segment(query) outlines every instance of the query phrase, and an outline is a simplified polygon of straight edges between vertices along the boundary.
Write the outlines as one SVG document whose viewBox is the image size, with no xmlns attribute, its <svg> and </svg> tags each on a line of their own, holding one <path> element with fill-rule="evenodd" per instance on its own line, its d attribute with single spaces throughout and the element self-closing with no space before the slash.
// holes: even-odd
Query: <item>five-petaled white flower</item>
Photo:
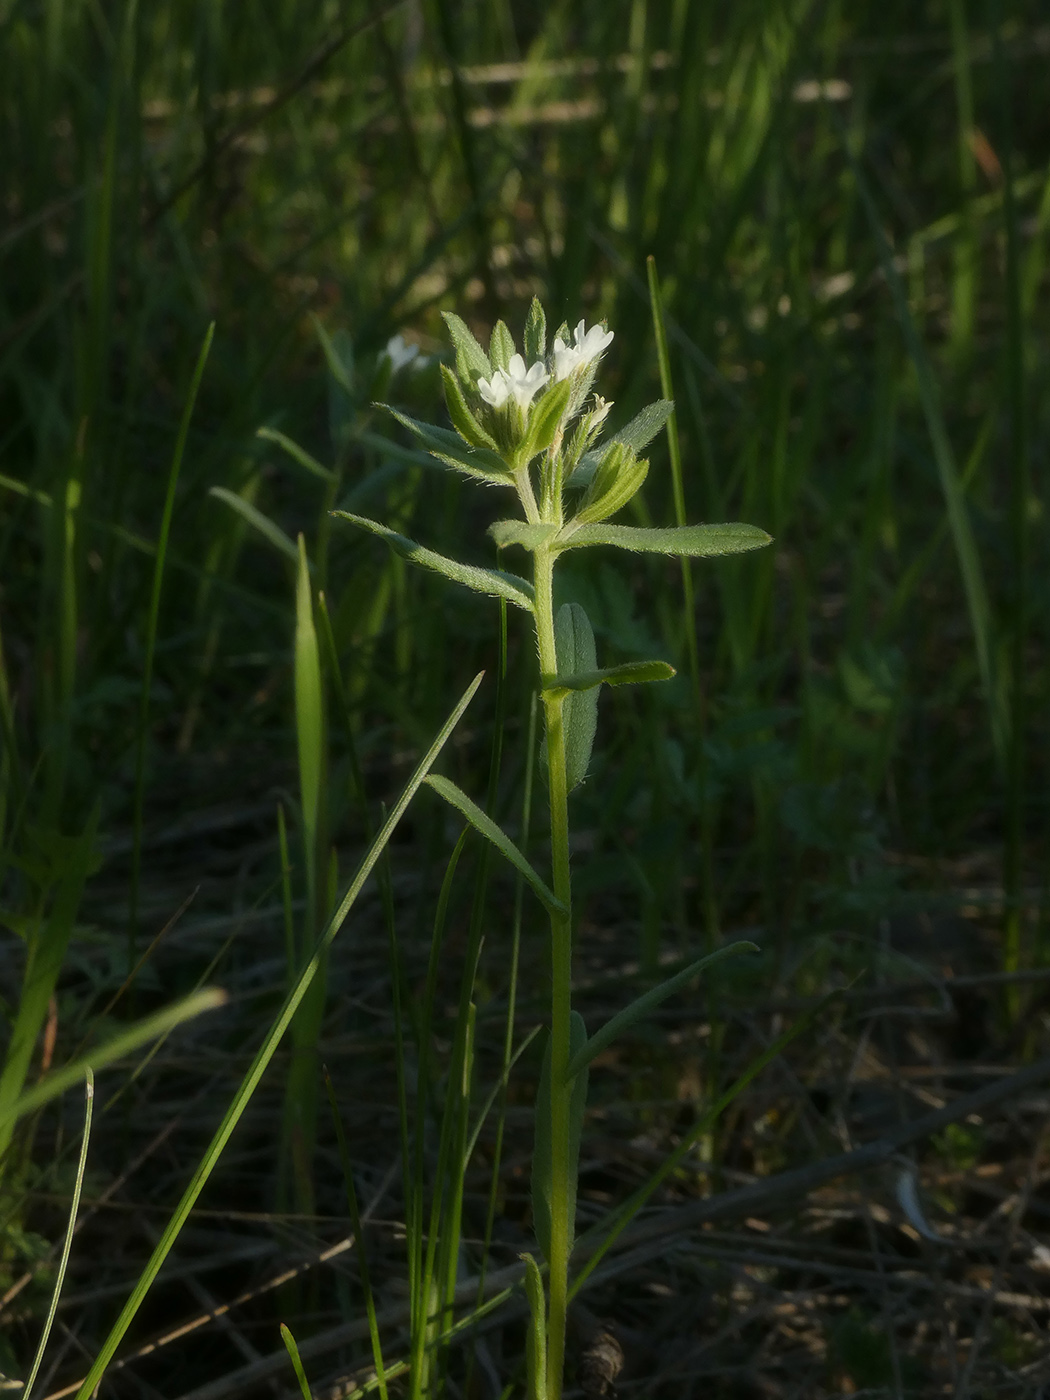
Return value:
<svg viewBox="0 0 1050 1400">
<path fill-rule="evenodd" d="M 527 410 L 535 393 L 548 382 L 549 375 L 542 362 L 537 361 L 527 370 L 521 354 L 514 354 L 510 359 L 507 370 L 497 369 L 490 380 L 479 378 L 477 387 L 482 399 L 496 409 L 502 408 L 511 396 L 522 411 Z"/>
<path fill-rule="evenodd" d="M 411 363 L 420 355 L 419 347 L 406 341 L 399 332 L 388 341 L 383 353 L 390 362 L 394 375 Z"/>
<path fill-rule="evenodd" d="M 560 381 L 570 376 L 578 367 L 585 366 L 598 357 L 608 346 L 614 337 L 613 333 L 596 324 L 586 331 L 585 321 L 581 319 L 573 333 L 574 345 L 568 345 L 559 338 L 554 339 L 554 358 L 555 380 Z"/>
</svg>

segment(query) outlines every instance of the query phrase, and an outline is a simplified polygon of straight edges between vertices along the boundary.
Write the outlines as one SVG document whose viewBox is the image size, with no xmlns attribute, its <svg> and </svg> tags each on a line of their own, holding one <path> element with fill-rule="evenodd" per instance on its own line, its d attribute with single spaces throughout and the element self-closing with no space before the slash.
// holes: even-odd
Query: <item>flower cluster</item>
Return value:
<svg viewBox="0 0 1050 1400">
<path fill-rule="evenodd" d="M 511 397 L 520 409 L 527 410 L 534 396 L 549 380 L 549 374 L 542 361 L 537 361 L 527 370 L 523 357 L 516 352 L 510 359 L 506 370 L 495 369 L 490 380 L 479 376 L 477 388 L 483 400 L 496 409 L 502 409 Z"/>
</svg>

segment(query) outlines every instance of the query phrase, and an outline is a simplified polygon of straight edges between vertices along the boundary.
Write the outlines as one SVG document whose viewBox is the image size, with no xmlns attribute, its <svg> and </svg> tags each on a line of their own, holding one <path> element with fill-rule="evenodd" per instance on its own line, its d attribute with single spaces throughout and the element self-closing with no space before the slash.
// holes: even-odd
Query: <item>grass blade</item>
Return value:
<svg viewBox="0 0 1050 1400">
<path fill-rule="evenodd" d="M 370 847 L 336 912 L 328 923 L 308 964 L 304 967 L 260 1047 L 233 1100 L 194 1173 L 159 1242 L 78 1391 L 76 1400 L 89 1400 L 138 1311 L 199 1196 L 215 1168 L 230 1137 L 250 1101 L 289 1024 L 315 976 L 322 957 L 336 937 L 379 858 L 408 807 L 441 752 L 481 683 L 483 672 L 472 681 L 415 770 Z"/>
<path fill-rule="evenodd" d="M 94 1077 L 89 1067 L 86 1071 L 85 1096 L 85 1119 L 80 1154 L 74 1184 L 66 1233 L 49 1309 L 36 1354 L 22 1394 L 22 1400 L 30 1400 L 33 1387 L 42 1362 L 57 1311 L 62 1288 L 69 1260 L 81 1196 L 92 1123 L 94 1096 Z"/>
</svg>

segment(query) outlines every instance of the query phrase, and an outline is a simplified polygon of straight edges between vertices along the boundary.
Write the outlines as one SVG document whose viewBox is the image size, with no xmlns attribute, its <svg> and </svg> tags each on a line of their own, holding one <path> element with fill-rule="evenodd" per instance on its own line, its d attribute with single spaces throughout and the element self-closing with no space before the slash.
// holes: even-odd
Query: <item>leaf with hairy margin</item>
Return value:
<svg viewBox="0 0 1050 1400">
<path fill-rule="evenodd" d="M 467 565 L 441 555 L 375 521 L 340 510 L 331 513 L 377 535 L 409 561 L 426 568 L 476 592 L 486 595 L 500 597 L 530 613 L 533 611 L 533 587 L 528 581 L 508 572 Z"/>
<path fill-rule="evenodd" d="M 389 405 L 377 404 L 390 413 L 418 439 L 432 455 L 456 469 L 493 485 L 513 485 L 512 474 L 503 459 L 495 452 L 483 447 L 470 448 L 456 432 L 419 422 Z"/>
<path fill-rule="evenodd" d="M 681 557 L 719 557 L 753 550 L 771 543 L 771 537 L 764 530 L 748 524 L 736 523 L 650 528 L 600 523 L 566 528 L 556 542 L 559 551 L 570 548 L 609 545 L 631 551 L 658 553 Z"/>
<path fill-rule="evenodd" d="M 500 852 L 504 857 L 525 879 L 549 913 L 566 913 L 565 907 L 549 888 L 515 844 L 506 834 L 458 785 L 446 778 L 431 774 L 425 781 L 447 802 L 464 816 L 466 820 Z"/>
</svg>

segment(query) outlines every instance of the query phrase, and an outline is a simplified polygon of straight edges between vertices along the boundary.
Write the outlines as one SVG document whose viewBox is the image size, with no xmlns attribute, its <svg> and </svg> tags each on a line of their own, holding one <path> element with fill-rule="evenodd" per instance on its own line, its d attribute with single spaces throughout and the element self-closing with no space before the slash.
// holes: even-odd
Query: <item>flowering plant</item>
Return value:
<svg viewBox="0 0 1050 1400">
<path fill-rule="evenodd" d="M 459 317 L 445 314 L 455 351 L 455 368 L 442 365 L 445 398 L 453 430 L 419 422 L 393 408 L 388 409 L 439 461 L 484 483 L 514 490 L 523 517 L 494 521 L 488 532 L 499 548 L 517 546 L 532 556 L 531 577 L 452 560 L 367 518 L 341 511 L 336 515 L 382 538 L 411 561 L 477 592 L 502 598 L 530 616 L 535 630 L 546 743 L 552 874 L 548 883 L 504 832 L 457 786 L 441 776 L 426 780 L 525 877 L 550 916 L 551 990 L 550 1036 L 536 1102 L 532 1192 L 534 1229 L 548 1272 L 546 1289 L 536 1260 L 525 1255 L 531 1322 L 528 1353 L 529 1400 L 560 1400 L 579 1155 L 589 1063 L 615 1036 L 714 961 L 751 944 L 734 944 L 710 954 L 650 991 L 590 1036 L 571 1004 L 572 930 L 568 795 L 586 776 L 596 728 L 599 687 L 669 679 L 675 670 L 659 659 L 598 667 L 593 632 L 584 608 L 572 602 L 554 611 L 553 577 L 556 563 L 567 550 L 599 546 L 690 557 L 723 555 L 755 549 L 770 542 L 765 532 L 750 525 L 726 524 L 647 528 L 609 523 L 640 489 L 650 466 L 639 454 L 666 424 L 674 408 L 668 399 L 657 400 L 603 442 L 601 434 L 612 405 L 590 391 L 602 358 L 615 336 L 602 325 L 559 328 L 548 356 L 544 310 L 535 298 L 528 313 L 520 352 L 504 322 L 497 322 L 486 351 Z"/>
</svg>

